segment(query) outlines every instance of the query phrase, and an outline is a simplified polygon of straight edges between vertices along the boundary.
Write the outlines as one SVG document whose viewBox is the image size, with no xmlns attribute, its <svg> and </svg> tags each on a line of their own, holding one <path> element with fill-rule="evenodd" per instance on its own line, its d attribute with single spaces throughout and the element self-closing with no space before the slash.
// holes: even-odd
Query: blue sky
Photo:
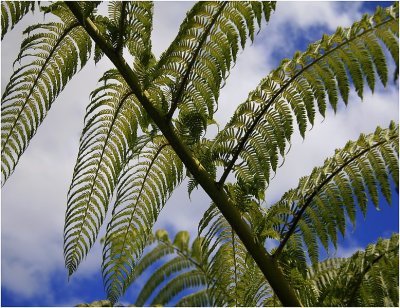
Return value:
<svg viewBox="0 0 400 308">
<path fill-rule="evenodd" d="M 101 248 L 98 242 L 69 283 L 63 263 L 62 233 L 67 193 L 77 152 L 84 114 L 91 90 L 95 89 L 97 81 L 101 75 L 111 64 L 104 58 L 98 65 L 88 64 L 70 83 L 58 99 L 22 158 L 14 173 L 2 189 L 1 236 L 2 261 L 1 306 L 70 306 L 83 302 L 89 302 L 105 298 L 100 271 L 101 257 Z M 348 26 L 365 12 L 373 12 L 377 2 L 280 2 L 268 26 L 264 26 L 253 44 L 239 54 L 238 60 L 221 94 L 219 111 L 215 117 L 223 126 L 238 104 L 244 101 L 248 92 L 256 87 L 259 81 L 285 57 L 291 57 L 296 49 L 302 50 L 311 42 L 320 38 L 324 32 L 331 34 L 338 25 Z M 335 116 L 329 111 L 324 122 L 316 120 L 315 128 L 308 132 L 304 141 L 297 135 L 283 167 L 278 171 L 267 192 L 267 202 L 274 202 L 288 189 L 297 185 L 298 178 L 309 173 L 313 166 L 319 165 L 338 148 L 344 145 L 347 140 L 356 139 L 361 132 L 372 132 L 377 125 L 387 126 L 392 119 L 398 122 L 398 85 L 391 83 L 386 91 L 378 87 L 373 97 L 366 88 L 363 103 L 353 94 L 348 108 L 342 108 Z M 391 207 L 383 203 L 379 212 L 370 205 L 366 221 L 358 212 L 356 227 L 348 229 L 348 236 L 338 244 L 337 256 L 347 256 L 381 236 L 388 237 L 393 232 L 398 232 L 399 210 L 396 192 Z M 195 191 L 189 201 L 186 192 L 186 182 L 171 198 L 160 216 L 155 228 L 166 228 L 172 237 L 178 230 L 189 230 L 194 238 L 196 234 L 198 221 L 209 204 L 208 198 L 200 191 Z M 153 47 L 156 55 L 160 54 L 174 37 L 187 10 L 192 4 L 188 2 L 163 3 L 155 4 L 155 21 L 153 33 Z M 27 17 L 12 33 L 7 35 L 2 43 L 1 56 L 2 90 L 9 79 L 14 59 L 22 39 L 20 33 L 30 22 L 43 22 L 40 14 Z M 129 289 L 121 301 L 126 304 L 133 301 L 135 290 Z"/>
</svg>

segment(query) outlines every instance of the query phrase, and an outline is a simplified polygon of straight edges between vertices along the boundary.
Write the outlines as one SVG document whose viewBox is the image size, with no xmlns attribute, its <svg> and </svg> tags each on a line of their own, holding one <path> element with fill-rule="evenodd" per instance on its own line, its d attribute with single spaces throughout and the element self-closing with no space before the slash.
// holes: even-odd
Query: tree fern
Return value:
<svg viewBox="0 0 400 308">
<path fill-rule="evenodd" d="M 393 183 L 398 191 L 398 127 L 393 123 L 386 129 L 377 128 L 374 133 L 349 143 L 308 176 L 301 179 L 297 188 L 289 191 L 275 204 L 264 208 L 266 186 L 288 149 L 296 122 L 302 138 L 309 126 L 314 124 L 317 111 L 324 117 L 328 104 L 336 112 L 340 98 L 347 105 L 352 88 L 363 99 L 365 82 L 373 92 L 378 78 L 384 86 L 389 82 L 387 58 L 392 57 L 398 68 L 398 3 L 387 9 L 379 9 L 371 16 L 366 15 L 347 29 L 340 28 L 332 35 L 325 35 L 303 52 L 297 52 L 269 74 L 238 108 L 227 126 L 213 139 L 203 137 L 208 125 L 217 124 L 214 118 L 221 88 L 235 62 L 240 48 L 244 48 L 248 39 L 253 40 L 256 31 L 275 9 L 274 2 L 201 2 L 194 5 L 185 18 L 175 39 L 158 61 L 152 53 L 151 33 L 153 20 L 153 3 L 110 1 L 106 16 L 97 13 L 97 2 L 57 2 L 43 8 L 45 12 L 57 16 L 61 21 L 28 27 L 17 59 L 19 63 L 2 97 L 2 183 L 9 177 L 55 99 L 79 68 L 84 66 L 92 52 L 91 40 L 95 41 L 94 60 L 96 64 L 105 54 L 116 68 L 105 72 L 87 107 L 78 155 L 69 192 L 64 231 L 64 254 L 69 276 L 75 271 L 94 243 L 111 204 L 115 200 L 104 240 L 102 271 L 108 301 L 95 302 L 89 305 L 114 305 L 131 284 L 151 268 L 156 267 L 139 293 L 136 304 L 168 305 L 176 301 L 178 306 L 217 305 L 253 306 L 286 305 L 398 305 L 398 283 L 395 291 L 398 262 L 398 237 L 381 241 L 348 259 L 336 259 L 319 263 L 319 246 L 337 245 L 338 232 L 344 235 L 348 220 L 354 224 L 358 206 L 366 216 L 367 201 L 371 200 L 378 208 L 381 195 L 390 203 Z M 160 212 L 175 189 L 183 181 L 184 171 L 189 178 L 189 193 L 199 184 L 210 197 L 212 205 L 205 213 L 199 227 L 200 236 L 190 245 L 188 232 L 179 232 L 172 243 L 163 229 L 152 236 L 152 229 Z M 2 3 L 2 37 L 26 14 L 33 3 Z M 232 170 L 237 181 L 226 183 Z M 270 240 L 278 241 L 279 245 L 273 249 Z"/>
<path fill-rule="evenodd" d="M 71 185 L 69 192 L 64 234 L 64 248 L 66 264 L 70 276 L 93 244 L 107 211 L 109 200 L 126 158 L 130 145 L 135 143 L 138 124 L 134 119 L 140 119 L 143 111 L 131 91 L 126 85 L 117 72 L 110 71 L 100 80 L 106 83 L 91 93 L 92 99 L 87 108 L 85 119 L 85 127 L 82 134 L 78 156 Z"/>
<path fill-rule="evenodd" d="M 387 84 L 387 66 L 382 45 L 386 46 L 397 65 L 398 62 L 398 4 L 393 7 L 385 9 L 379 8 L 373 16 L 366 15 L 347 29 L 339 28 L 332 36 L 324 35 L 322 39 L 310 45 L 305 53 L 296 52 L 292 60 L 284 59 L 280 66 L 261 82 L 255 91 L 251 92 L 246 102 L 240 105 L 225 129 L 216 137 L 215 156 L 217 160 L 227 162 L 219 183 L 223 184 L 232 169 L 238 180 L 246 185 L 254 185 L 260 190 L 264 190 L 272 172 L 277 170 L 279 154 L 283 157 L 293 132 L 293 117 L 297 121 L 300 133 L 304 137 L 308 122 L 313 126 L 316 107 L 324 117 L 327 101 L 336 112 L 339 94 L 347 105 L 351 80 L 358 95 L 363 98 L 364 77 L 373 92 L 375 83 L 375 69 L 383 84 Z"/>
<path fill-rule="evenodd" d="M 33 11 L 35 6 L 35 1 L 2 1 L 1 6 L 1 39 L 2 41 L 6 33 L 13 29 L 16 24 L 31 10 Z"/>
<path fill-rule="evenodd" d="M 174 189 L 182 180 L 183 167 L 181 162 L 163 138 L 155 137 L 153 141 L 149 142 L 141 152 L 138 160 L 121 174 L 111 221 L 108 226 L 103 255 L 103 275 L 108 296 L 112 301 L 116 301 L 125 291 L 131 282 L 130 275 L 137 261 L 140 257 L 152 231 L 152 227 L 157 219 L 159 213 Z"/>
<path fill-rule="evenodd" d="M 282 218 L 270 226 L 279 232 L 280 245 L 274 255 L 278 256 L 293 233 L 301 234 L 301 238 L 295 236 L 294 240 L 303 240 L 308 250 L 308 254 L 314 264 L 318 262 L 318 239 L 327 250 L 330 240 L 336 247 L 337 241 L 337 231 L 344 235 L 346 228 L 346 216 L 354 224 L 357 205 L 366 216 L 367 201 L 369 197 L 378 208 L 378 189 L 382 192 L 388 203 L 391 203 L 391 192 L 387 169 L 395 182 L 398 186 L 398 127 L 392 122 L 388 129 L 382 129 L 378 127 L 374 133 L 366 136 L 362 134 L 356 142 L 348 142 L 344 148 L 336 151 L 335 155 L 331 158 L 327 159 L 322 167 L 315 168 L 308 177 L 301 178 L 298 187 L 287 192 L 278 203 L 271 207 L 274 216 Z M 273 211 L 276 206 L 277 211 Z"/>
<path fill-rule="evenodd" d="M 1 153 L 2 159 L 2 183 L 4 183 L 13 171 L 20 157 L 43 120 L 55 99 L 79 68 L 85 65 L 90 55 L 91 47 L 91 41 L 86 32 L 79 24 L 70 12 L 61 8 L 56 13 L 63 19 L 63 23 L 57 22 L 30 26 L 23 32 L 29 36 L 22 41 L 21 50 L 16 60 L 21 64 L 14 72 L 2 96 L 2 111 L 1 115 L 2 129 Z"/>
</svg>

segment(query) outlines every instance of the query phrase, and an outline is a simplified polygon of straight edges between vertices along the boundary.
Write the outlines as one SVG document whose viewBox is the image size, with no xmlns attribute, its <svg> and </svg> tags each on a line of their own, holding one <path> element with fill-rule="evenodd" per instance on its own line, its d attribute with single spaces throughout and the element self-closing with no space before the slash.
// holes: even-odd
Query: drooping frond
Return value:
<svg viewBox="0 0 400 308">
<path fill-rule="evenodd" d="M 136 306 L 152 305 L 167 305 L 179 294 L 185 291 L 185 295 L 179 300 L 178 304 L 187 304 L 202 303 L 206 306 L 209 306 L 208 292 L 205 287 L 207 279 L 205 268 L 206 266 L 201 249 L 201 238 L 196 238 L 190 248 L 189 244 L 190 240 L 189 233 L 185 231 L 178 232 L 172 243 L 169 238 L 168 233 L 164 230 L 158 230 L 155 234 L 155 236 L 149 235 L 146 245 L 149 249 L 137 263 L 133 265 L 130 272 L 124 272 L 130 282 L 141 277 L 146 277 L 151 269 L 150 275 L 139 291 L 135 303 Z M 111 250 L 119 249 L 117 242 L 113 241 Z M 114 304 L 116 299 L 110 299 Z"/>
<path fill-rule="evenodd" d="M 183 164 L 164 138 L 155 137 L 142 150 L 137 160 L 122 173 L 120 177 L 111 221 L 108 226 L 104 248 L 102 269 L 105 287 L 110 300 L 114 302 L 122 295 L 130 284 L 132 271 L 141 255 L 152 232 L 152 228 L 157 219 L 158 215 L 171 194 L 183 179 Z"/>
<path fill-rule="evenodd" d="M 264 276 L 238 237 L 214 204 L 205 213 L 199 225 L 199 234 L 204 233 L 203 250 L 207 255 L 210 264 L 207 269 L 211 278 L 208 287 L 213 304 L 217 306 L 231 305 L 238 306 L 255 306 L 264 305 L 271 296 L 271 290 Z"/>
<path fill-rule="evenodd" d="M 275 220 L 266 220 L 269 229 L 273 229 L 279 233 L 280 244 L 274 255 L 278 257 L 287 243 L 301 247 L 304 242 L 311 260 L 315 265 L 318 260 L 318 240 L 327 250 L 330 240 L 336 247 L 338 230 L 344 236 L 346 228 L 346 217 L 355 225 L 357 205 L 366 216 L 367 202 L 369 198 L 379 208 L 378 198 L 379 190 L 389 204 L 391 202 L 391 191 L 390 178 L 392 178 L 398 190 L 398 146 L 399 140 L 398 127 L 392 122 L 388 129 L 382 129 L 378 127 L 374 133 L 369 135 L 361 135 L 357 141 L 349 141 L 343 149 L 336 151 L 334 156 L 326 160 L 323 166 L 314 168 L 310 175 L 300 179 L 298 187 L 285 193 L 281 200 L 270 208 Z M 296 232 L 296 237 L 290 238 Z"/>
<path fill-rule="evenodd" d="M 35 6 L 35 1 L 1 1 L 1 41 L 7 32 L 13 29 L 16 24 L 31 10 L 33 11 Z"/>
<path fill-rule="evenodd" d="M 30 34 L 22 43 L 20 52 L 17 58 L 20 64 L 11 77 L 2 96 L 1 121 L 1 148 L 2 170 L 2 183 L 4 183 L 13 171 L 17 163 L 51 106 L 55 99 L 79 68 L 85 65 L 90 55 L 91 47 L 91 40 L 86 32 L 69 12 L 60 9 L 60 14 L 63 18 L 64 23 L 53 22 L 46 24 L 39 24 L 28 27 L 24 33 Z"/>
<path fill-rule="evenodd" d="M 399 241 L 398 234 L 393 234 L 391 238 L 386 240 L 379 239 L 376 244 L 372 244 L 368 245 L 365 251 L 358 251 L 349 258 L 333 259 L 329 259 L 320 263 L 314 268 L 309 269 L 308 279 L 313 283 L 317 291 L 317 299 L 312 306 L 398 306 L 399 302 L 398 290 L 399 266 Z"/>
<path fill-rule="evenodd" d="M 116 71 L 108 71 L 100 81 L 105 83 L 91 93 L 91 101 L 87 108 L 85 119 L 85 126 L 81 136 L 80 147 L 69 192 L 64 231 L 64 250 L 66 266 L 70 275 L 75 271 L 81 260 L 85 257 L 96 238 L 105 216 L 109 202 L 118 178 L 127 158 L 128 150 L 135 145 L 138 123 L 143 117 L 140 105 L 128 86 L 124 82 L 121 76 Z"/>
<path fill-rule="evenodd" d="M 232 65 L 235 61 L 240 46 L 244 48 L 247 37 L 254 38 L 255 26 L 256 21 L 260 27 L 263 13 L 267 21 L 276 4 L 268 2 L 199 2 L 188 13 L 180 28 L 178 35 L 167 50 L 162 55 L 154 71 L 152 85 L 148 91 L 155 101 L 163 102 L 163 111 L 168 113 L 168 117 L 172 117 L 176 109 L 180 108 L 177 129 L 192 142 L 197 140 L 207 125 L 207 119 L 211 119 L 215 111 L 221 83 L 227 76 Z"/>
<path fill-rule="evenodd" d="M 364 78 L 372 91 L 375 85 L 376 73 L 385 86 L 388 72 L 383 46 L 386 46 L 398 66 L 398 4 L 385 9 L 379 8 L 373 16 L 365 16 L 347 29 L 339 28 L 332 36 L 324 35 L 322 39 L 310 45 L 305 53 L 296 52 L 292 60 L 283 60 L 281 65 L 262 81 L 255 91 L 251 92 L 246 102 L 240 105 L 227 126 L 216 138 L 215 153 L 216 160 L 228 162 L 219 182 L 224 183 L 228 175 L 233 170 L 237 179 L 245 185 L 257 186 L 257 191 L 264 191 L 272 171 L 276 172 L 279 156 L 284 157 L 287 147 L 293 133 L 293 127 L 295 120 L 303 137 L 309 123 L 313 126 L 316 108 L 324 117 L 327 103 L 336 111 L 340 95 L 347 105 L 351 85 L 353 85 L 358 95 L 363 98 Z"/>
</svg>

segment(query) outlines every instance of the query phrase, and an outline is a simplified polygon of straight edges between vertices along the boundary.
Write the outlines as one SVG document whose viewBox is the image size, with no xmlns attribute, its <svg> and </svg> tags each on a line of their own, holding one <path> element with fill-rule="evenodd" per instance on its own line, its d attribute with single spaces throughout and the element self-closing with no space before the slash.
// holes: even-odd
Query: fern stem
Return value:
<svg viewBox="0 0 400 308">
<path fill-rule="evenodd" d="M 359 38 L 372 31 L 373 31 L 389 22 L 393 21 L 393 19 L 389 19 L 372 28 L 366 30 L 360 34 L 350 39 L 349 39 L 333 48 L 322 55 L 319 58 L 305 66 L 297 73 L 291 78 L 273 95 L 269 101 L 261 111 L 259 115 L 252 121 L 252 124 L 243 137 L 237 147 L 237 149 L 227 167 L 218 182 L 221 186 L 224 184 L 229 174 L 234 166 L 236 161 L 247 142 L 249 138 L 264 115 L 282 92 L 294 81 L 305 71 L 329 55 L 342 47 Z"/>
<path fill-rule="evenodd" d="M 106 41 L 90 18 L 84 16 L 78 3 L 74 2 L 65 2 L 72 12 L 95 42 L 105 53 L 119 71 L 136 96 L 143 107 L 156 124 L 178 156 L 193 176 L 197 179 L 199 183 L 205 191 L 215 203 L 221 212 L 238 235 L 245 246 L 260 268 L 272 288 L 284 306 L 300 306 L 300 303 L 289 283 L 285 278 L 281 269 L 276 261 L 268 253 L 263 245 L 256 241 L 249 226 L 243 219 L 240 213 L 224 191 L 219 188 L 209 174 L 198 160 L 194 156 L 192 152 L 185 146 L 177 135 L 173 126 L 152 104 L 145 94 L 148 92 L 142 90 L 138 79 L 132 70 L 121 56 L 117 55 L 111 45 Z"/>
<path fill-rule="evenodd" d="M 198 45 L 188 66 L 185 74 L 179 86 L 179 88 L 174 99 L 172 103 L 171 109 L 169 111 L 167 115 L 167 119 L 171 119 L 177 107 L 182 95 L 188 79 L 193 67 L 196 62 L 198 56 L 209 34 L 217 20 L 224 8 L 229 2 L 225 0 L 221 6 L 214 16 L 210 23 L 203 33 L 202 37 Z"/>
<path fill-rule="evenodd" d="M 387 140 L 379 142 L 362 151 L 345 162 L 335 171 L 330 174 L 321 184 L 317 186 L 310 196 L 303 199 L 305 199 L 304 203 L 301 208 L 297 213 L 292 220 L 288 225 L 290 225 L 289 229 L 286 233 L 280 244 L 273 255 L 274 258 L 278 258 L 287 242 L 293 233 L 294 233 L 298 223 L 308 206 L 310 205 L 314 198 L 325 185 L 327 184 L 348 165 L 358 158 L 362 156 L 373 149 L 382 145 L 388 142 L 393 139 L 397 138 L 397 136 L 393 136 Z"/>
</svg>

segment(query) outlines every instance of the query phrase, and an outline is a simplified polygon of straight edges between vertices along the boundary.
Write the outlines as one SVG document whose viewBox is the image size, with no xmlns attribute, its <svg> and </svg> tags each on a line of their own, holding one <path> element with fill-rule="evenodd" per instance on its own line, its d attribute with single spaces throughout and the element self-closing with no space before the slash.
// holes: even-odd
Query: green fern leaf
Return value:
<svg viewBox="0 0 400 308">
<path fill-rule="evenodd" d="M 153 141 L 146 145 L 136 163 L 127 168 L 120 176 L 116 199 L 112 215 L 112 219 L 107 228 L 107 233 L 104 247 L 102 268 L 105 285 L 109 298 L 113 303 L 123 294 L 130 283 L 130 274 L 142 252 L 151 234 L 151 229 L 157 219 L 158 215 L 172 192 L 182 180 L 183 164 L 163 138 L 156 137 Z"/>
<path fill-rule="evenodd" d="M 207 125 L 207 119 L 211 119 L 214 113 L 222 81 L 226 78 L 232 64 L 236 59 L 239 43 L 243 49 L 248 36 L 253 40 L 255 29 L 255 20 L 260 24 L 262 10 L 266 12 L 264 17 L 269 18 L 270 13 L 275 7 L 274 3 L 265 3 L 263 7 L 249 2 L 200 2 L 193 7 L 182 24 L 177 37 L 170 46 L 163 54 L 154 70 L 152 85 L 148 90 L 155 100 L 162 101 L 165 97 L 169 98 L 163 109 L 171 119 L 175 111 L 179 107 L 178 126 L 179 132 L 188 138 L 192 143 L 198 140 Z"/>
<path fill-rule="evenodd" d="M 122 168 L 127 158 L 128 151 L 136 141 L 137 122 L 133 120 L 143 118 L 141 108 L 131 91 L 116 72 L 110 71 L 100 80 L 106 83 L 91 93 L 92 99 L 87 108 L 84 127 L 80 143 L 80 147 L 71 185 L 69 190 L 64 233 L 64 249 L 66 266 L 69 271 L 69 276 L 73 273 L 94 242 L 106 214 L 109 201 Z"/>
<path fill-rule="evenodd" d="M 239 106 L 231 120 L 215 139 L 214 156 L 216 161 L 228 161 L 219 183 L 223 185 L 229 173 L 233 170 L 238 181 L 245 183 L 255 183 L 256 191 L 264 191 L 269 180 L 271 169 L 275 171 L 279 155 L 284 158 L 286 146 L 291 140 L 293 121 L 291 113 L 295 116 L 300 133 L 303 137 L 309 124 L 313 124 L 315 116 L 316 102 L 320 113 L 324 116 L 328 102 L 336 112 L 340 96 L 347 105 L 351 84 L 362 99 L 365 78 L 372 91 L 375 85 L 375 71 L 384 85 L 386 85 L 388 71 L 383 46 L 387 46 L 395 62 L 398 63 L 398 30 L 395 26 L 398 22 L 398 5 L 385 9 L 378 9 L 372 17 L 366 15 L 347 29 L 339 28 L 332 36 L 324 35 L 321 40 L 310 45 L 305 53 L 296 52 L 292 60 L 285 59 L 270 75 L 263 79 L 255 91 L 251 92 L 247 101 Z"/>
<path fill-rule="evenodd" d="M 386 240 L 379 239 L 376 244 L 371 244 L 363 251 L 359 251 L 355 253 L 349 258 L 344 258 L 330 259 L 317 264 L 314 268 L 310 268 L 307 277 L 314 285 L 318 294 L 313 305 L 318 306 L 397 306 L 398 302 L 398 251 L 399 243 L 398 234 L 393 234 L 391 238 Z"/>
<path fill-rule="evenodd" d="M 28 10 L 34 11 L 35 5 L 35 1 L 1 1 L 1 39 L 2 41 L 6 33 L 13 29 L 16 24 L 30 11 Z"/>
<path fill-rule="evenodd" d="M 367 136 L 363 135 L 355 142 L 348 142 L 344 148 L 336 151 L 335 155 L 331 158 L 326 160 L 323 166 L 313 170 L 309 176 L 301 179 L 297 188 L 286 193 L 279 202 L 275 205 L 280 212 L 285 213 L 282 220 L 277 220 L 277 225 L 268 227 L 279 230 L 281 242 L 275 254 L 279 255 L 286 243 L 294 233 L 300 234 L 308 250 L 308 254 L 314 264 L 318 263 L 318 238 L 327 250 L 329 240 L 336 246 L 337 234 L 337 229 L 344 235 L 346 228 L 346 214 L 354 225 L 357 202 L 365 216 L 366 206 L 366 201 L 368 197 L 378 206 L 379 189 L 389 204 L 391 200 L 391 188 L 387 170 L 396 170 L 398 163 L 398 154 L 395 146 L 398 142 L 398 129 L 393 122 L 388 129 L 382 129 L 378 127 L 374 133 Z"/>
<path fill-rule="evenodd" d="M 208 287 L 213 305 L 220 306 L 228 305 L 243 306 L 253 306 L 262 305 L 267 298 L 271 296 L 271 290 L 263 274 L 250 256 L 242 243 L 215 205 L 212 205 L 205 213 L 199 225 L 199 234 L 204 233 L 203 250 L 206 254 L 210 264 L 208 268 L 208 273 L 211 278 Z M 253 216 L 247 216 L 248 221 L 254 222 Z"/>
<path fill-rule="evenodd" d="M 91 47 L 91 40 L 85 31 L 73 17 L 66 12 L 62 12 L 69 18 L 69 22 L 41 24 L 28 27 L 24 33 L 31 33 L 23 42 L 17 59 L 21 64 L 11 77 L 2 96 L 2 111 L 1 115 L 2 127 L 1 155 L 2 159 L 2 181 L 3 185 L 12 172 L 36 131 L 43 120 L 55 99 L 79 68 L 85 65 L 90 55 Z M 29 62 L 25 65 L 25 58 L 29 57 Z"/>
</svg>

